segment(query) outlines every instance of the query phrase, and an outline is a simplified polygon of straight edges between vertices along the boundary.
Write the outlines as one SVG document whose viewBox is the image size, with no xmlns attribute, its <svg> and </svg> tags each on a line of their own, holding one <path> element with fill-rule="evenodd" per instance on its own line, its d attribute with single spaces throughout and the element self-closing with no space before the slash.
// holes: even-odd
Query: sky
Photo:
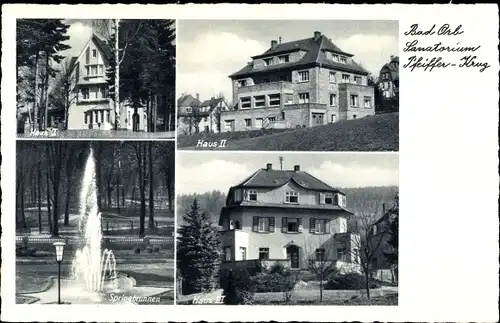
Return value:
<svg viewBox="0 0 500 323">
<path fill-rule="evenodd" d="M 362 64 L 371 73 L 377 75 L 383 65 L 389 61 L 391 55 L 398 55 L 398 36 L 399 32 L 398 21 L 348 20 L 344 21 L 334 20 L 329 21 L 313 20 L 305 21 L 277 20 L 178 20 L 177 72 L 177 85 L 179 93 L 200 94 L 200 99 L 205 100 L 222 92 L 226 98 L 232 98 L 231 82 L 228 76 L 242 68 L 250 61 L 252 56 L 265 52 L 270 46 L 270 41 L 279 37 L 285 42 L 313 37 L 314 31 L 319 31 L 327 37 L 343 50 L 354 55 L 355 61 Z"/>
<path fill-rule="evenodd" d="M 256 171 L 260 168 L 265 168 L 267 163 L 273 163 L 273 169 L 280 169 L 279 156 L 283 156 L 283 170 L 292 170 L 295 165 L 300 165 L 301 171 L 305 171 L 335 188 L 347 188 L 373 186 L 399 186 L 399 158 L 397 153 L 308 153 L 304 152 L 298 153 L 277 153 L 273 152 L 267 153 L 261 152 L 257 153 L 217 152 L 193 152 L 179 151 L 177 155 L 176 170 L 176 189 L 178 194 L 202 193 L 214 190 L 218 190 L 227 193 L 230 187 L 239 183 Z"/>
<path fill-rule="evenodd" d="M 71 38 L 64 43 L 71 46 L 71 48 L 61 54 L 68 57 L 74 56 L 78 56 L 81 52 L 89 40 L 92 34 L 91 20 L 82 20 L 72 19 L 63 21 L 70 26 L 66 35 Z"/>
</svg>

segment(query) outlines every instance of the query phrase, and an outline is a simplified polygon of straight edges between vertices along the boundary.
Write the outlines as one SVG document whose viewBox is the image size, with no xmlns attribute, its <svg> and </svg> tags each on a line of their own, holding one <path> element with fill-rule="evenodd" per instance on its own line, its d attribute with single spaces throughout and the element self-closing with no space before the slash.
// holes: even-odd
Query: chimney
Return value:
<svg viewBox="0 0 500 323">
<path fill-rule="evenodd" d="M 296 172 L 300 171 L 300 165 L 294 165 L 294 171 Z"/>
<path fill-rule="evenodd" d="M 196 93 L 196 98 L 199 102 L 199 93 Z"/>
<path fill-rule="evenodd" d="M 267 163 L 266 165 L 266 169 L 268 170 L 272 170 L 272 164 L 271 163 Z"/>
<path fill-rule="evenodd" d="M 317 41 L 319 40 L 321 36 L 321 32 L 319 31 L 315 31 L 314 34 L 314 40 Z"/>
<path fill-rule="evenodd" d="M 276 49 L 276 48 L 278 44 L 277 40 L 271 40 L 271 49 Z"/>
</svg>

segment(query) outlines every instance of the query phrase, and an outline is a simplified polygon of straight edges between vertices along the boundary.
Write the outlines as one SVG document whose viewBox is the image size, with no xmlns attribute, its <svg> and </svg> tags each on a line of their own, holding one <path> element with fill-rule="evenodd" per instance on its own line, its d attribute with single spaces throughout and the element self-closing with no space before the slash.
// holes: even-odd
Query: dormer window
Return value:
<svg viewBox="0 0 500 323">
<path fill-rule="evenodd" d="M 238 82 L 238 86 L 241 87 L 247 86 L 247 80 L 239 80 Z"/>
<path fill-rule="evenodd" d="M 272 58 L 266 58 L 268 59 L 264 59 L 265 65 L 268 66 L 273 65 L 274 59 Z"/>
<path fill-rule="evenodd" d="M 278 57 L 279 61 L 279 63 L 288 63 L 289 61 L 289 55 L 282 55 Z"/>
<path fill-rule="evenodd" d="M 333 61 L 338 63 L 339 61 L 339 56 L 335 54 L 334 55 L 333 53 L 332 58 Z"/>
<path fill-rule="evenodd" d="M 349 83 L 350 81 L 350 75 L 348 74 L 342 74 L 342 81 L 345 83 Z"/>
<path fill-rule="evenodd" d="M 294 191 L 287 191 L 285 194 L 285 203 L 298 203 L 299 193 Z"/>
<path fill-rule="evenodd" d="M 346 57 L 342 56 L 340 58 L 340 62 L 343 64 L 347 64 L 347 60 Z"/>
<path fill-rule="evenodd" d="M 257 201 L 257 190 L 253 189 L 249 190 L 245 190 L 244 197 L 245 200 L 248 201 Z"/>
<path fill-rule="evenodd" d="M 335 200 L 334 203 L 341 207 L 346 207 L 346 197 L 342 194 L 336 194 Z"/>
<path fill-rule="evenodd" d="M 333 204 L 333 194 L 331 193 L 326 193 L 325 196 L 325 204 Z"/>
</svg>

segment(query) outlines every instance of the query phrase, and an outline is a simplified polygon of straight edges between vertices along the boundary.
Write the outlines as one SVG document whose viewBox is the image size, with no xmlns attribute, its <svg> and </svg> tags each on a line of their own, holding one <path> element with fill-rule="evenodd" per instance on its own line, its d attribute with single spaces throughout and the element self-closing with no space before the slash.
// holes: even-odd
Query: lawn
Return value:
<svg viewBox="0 0 500 323">
<path fill-rule="evenodd" d="M 189 136 L 178 136 L 178 147 L 184 147 L 184 149 L 217 150 L 264 150 L 281 151 L 285 150 L 298 151 L 399 151 L 399 113 L 389 113 L 352 120 L 346 120 L 326 125 L 308 128 L 275 131 L 274 133 L 267 133 L 259 131 L 245 137 L 240 132 L 230 134 L 226 133 L 205 135 L 205 137 L 197 136 L 190 138 L 184 138 Z M 209 141 L 227 140 L 226 148 L 195 148 L 196 143 L 200 138 Z"/>
<path fill-rule="evenodd" d="M 185 148 L 187 147 L 192 148 L 196 146 L 199 140 L 203 140 L 209 142 L 211 142 L 223 140 L 227 140 L 229 144 L 229 142 L 233 142 L 237 140 L 252 138 L 273 134 L 293 131 L 293 129 L 264 129 L 260 130 L 243 131 L 235 132 L 213 133 L 203 133 L 188 135 L 178 135 L 177 140 L 178 148 Z"/>
</svg>

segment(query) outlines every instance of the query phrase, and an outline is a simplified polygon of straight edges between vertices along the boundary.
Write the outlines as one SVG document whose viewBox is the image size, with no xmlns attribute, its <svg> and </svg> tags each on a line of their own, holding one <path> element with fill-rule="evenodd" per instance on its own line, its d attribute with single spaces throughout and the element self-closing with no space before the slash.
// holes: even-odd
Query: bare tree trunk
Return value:
<svg viewBox="0 0 500 323">
<path fill-rule="evenodd" d="M 173 210 L 172 201 L 173 197 L 172 190 L 172 181 L 170 171 L 170 169 L 169 169 L 165 172 L 166 174 L 166 180 L 167 192 L 168 198 L 169 210 Z"/>
<path fill-rule="evenodd" d="M 152 178 L 153 170 L 153 164 L 152 159 L 153 161 L 152 151 L 153 143 L 150 141 L 148 144 L 148 150 L 149 160 L 148 164 L 149 168 L 148 172 L 149 182 L 149 227 L 150 231 L 154 231 L 155 229 L 154 216 L 154 197 L 153 182 Z"/>
<path fill-rule="evenodd" d="M 66 169 L 66 186 L 67 188 L 65 205 L 64 226 L 69 226 L 69 210 L 71 194 L 72 191 L 71 186 L 71 173 L 73 161 L 73 151 L 72 149 L 67 158 Z"/>
<path fill-rule="evenodd" d="M 118 174 L 117 177 L 116 195 L 116 201 L 117 209 L 117 213 L 120 214 L 120 174 Z"/>
<path fill-rule="evenodd" d="M 114 91 L 115 113 L 115 130 L 119 130 L 121 128 L 120 121 L 120 112 L 119 89 L 119 74 L 120 66 L 119 35 L 119 23 L 120 19 L 115 19 L 115 49 L 114 47 L 115 53 L 115 87 Z"/>
<path fill-rule="evenodd" d="M 39 114 L 38 91 L 38 69 L 39 53 L 37 50 L 35 57 L 35 66 L 34 95 L 34 109 L 33 114 L 34 114 L 33 118 L 32 131 L 36 130 L 39 126 L 39 118 L 38 120 Z"/>
<path fill-rule="evenodd" d="M 42 179 L 41 172 L 41 162 L 38 163 L 37 172 L 37 188 L 38 186 L 37 193 L 38 193 L 37 197 L 38 213 L 38 217 L 39 233 L 43 232 L 42 231 L 42 212 L 41 193 L 41 183 Z"/>
<path fill-rule="evenodd" d="M 49 117 L 48 114 L 48 107 L 49 99 L 48 86 L 50 76 L 49 73 L 50 66 L 48 65 L 50 64 L 49 55 L 47 51 L 45 55 L 46 61 L 46 63 L 45 67 L 46 71 L 45 76 L 45 85 L 44 83 L 45 91 L 45 104 L 44 123 L 44 130 L 47 130 Z"/>
<path fill-rule="evenodd" d="M 52 224 L 52 220 L 51 215 L 52 217 L 51 208 L 51 203 L 50 184 L 49 169 L 51 166 L 49 165 L 47 169 L 46 178 L 46 190 L 47 204 L 48 220 L 49 232 L 52 233 L 52 228 L 53 230 Z M 48 147 L 47 150 L 48 152 Z"/>
<path fill-rule="evenodd" d="M 96 169 L 97 199 L 98 208 L 99 210 L 103 207 L 102 206 L 101 181 L 101 173 L 102 153 L 102 146 L 101 142 L 97 142 L 96 161 Z"/>
<path fill-rule="evenodd" d="M 140 194 L 140 222 L 139 237 L 144 237 L 145 233 L 145 217 L 146 211 L 145 200 L 145 196 L 146 176 L 145 172 L 146 152 L 145 143 L 141 143 L 138 147 L 140 151 L 139 173 L 139 178 L 140 188 L 139 186 Z"/>
</svg>

